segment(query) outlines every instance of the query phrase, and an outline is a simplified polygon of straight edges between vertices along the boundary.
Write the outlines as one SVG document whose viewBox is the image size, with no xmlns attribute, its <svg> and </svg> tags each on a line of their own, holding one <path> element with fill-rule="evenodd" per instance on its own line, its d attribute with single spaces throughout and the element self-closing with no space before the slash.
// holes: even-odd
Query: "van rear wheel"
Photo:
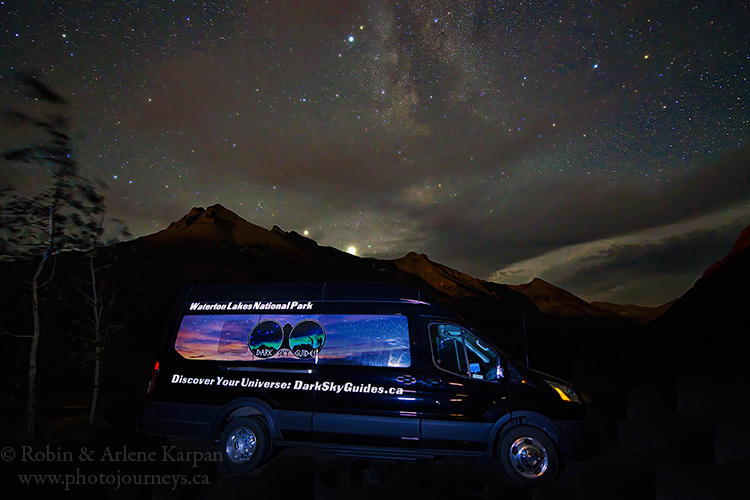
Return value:
<svg viewBox="0 0 750 500">
<path fill-rule="evenodd" d="M 519 425 L 511 428 L 503 434 L 498 444 L 498 455 L 505 471 L 509 478 L 519 484 L 531 487 L 537 487 L 546 485 L 552 482 L 557 475 L 559 464 L 558 454 L 554 444 L 544 432 L 533 426 Z"/>
<path fill-rule="evenodd" d="M 225 467 L 230 472 L 244 473 L 249 472 L 263 464 L 271 447 L 271 441 L 270 434 L 266 426 L 260 419 L 252 417 L 243 417 L 230 422 L 222 432 L 220 440 L 220 449 Z"/>
</svg>

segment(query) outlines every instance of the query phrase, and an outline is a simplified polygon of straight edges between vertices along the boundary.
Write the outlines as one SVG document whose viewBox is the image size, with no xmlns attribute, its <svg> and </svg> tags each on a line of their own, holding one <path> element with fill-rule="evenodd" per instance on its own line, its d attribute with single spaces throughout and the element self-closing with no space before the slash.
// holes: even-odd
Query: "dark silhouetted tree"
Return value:
<svg viewBox="0 0 750 500">
<path fill-rule="evenodd" d="M 103 233 L 102 229 L 90 243 L 91 245 L 87 252 L 88 276 L 87 289 L 81 291 L 91 312 L 88 319 L 90 336 L 81 339 L 84 343 L 85 361 L 92 361 L 94 366 L 93 373 L 91 398 L 89 416 L 89 423 L 93 423 L 99 396 L 103 360 L 115 334 L 121 330 L 121 326 L 110 324 L 108 320 L 109 312 L 115 300 L 114 290 L 106 284 L 102 272 L 103 268 L 97 267 L 96 260 L 98 251 L 101 247 L 99 236 Z M 123 237 L 129 237 L 130 233 L 122 221 L 113 219 L 120 227 L 118 234 Z M 99 222 L 100 228 L 103 228 L 103 218 Z M 109 245 L 117 240 L 108 242 Z"/>
<path fill-rule="evenodd" d="M 12 186 L 6 186 L 0 193 L 0 235 L 3 241 L 2 259 L 30 263 L 31 310 L 33 322 L 31 334 L 14 334 L 15 337 L 30 338 L 26 410 L 26 430 L 28 439 L 33 439 L 36 416 L 37 355 L 42 329 L 40 318 L 40 289 L 54 277 L 54 257 L 65 251 L 90 249 L 103 231 L 98 219 L 104 212 L 104 198 L 99 191 L 100 187 L 83 177 L 74 155 L 71 138 L 68 132 L 70 125 L 68 118 L 56 111 L 67 104 L 65 100 L 43 82 L 30 74 L 17 74 L 17 81 L 27 93 L 27 100 L 43 110 L 35 112 L 4 111 L 3 116 L 8 125 L 27 126 L 41 134 L 41 139 L 32 141 L 30 145 L 10 149 L 2 153 L 6 160 L 25 164 L 24 169 L 34 180 L 33 187 L 23 192 Z"/>
</svg>

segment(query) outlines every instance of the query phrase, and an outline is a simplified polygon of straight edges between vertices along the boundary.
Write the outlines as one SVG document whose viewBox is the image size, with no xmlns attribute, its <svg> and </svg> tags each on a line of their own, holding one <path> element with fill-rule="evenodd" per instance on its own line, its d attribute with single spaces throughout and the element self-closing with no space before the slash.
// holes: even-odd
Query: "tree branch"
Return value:
<svg viewBox="0 0 750 500">
<path fill-rule="evenodd" d="M 16 338 L 33 338 L 33 335 L 25 335 L 15 334 L 7 331 L 3 329 L 0 330 L 0 335 L 10 336 Z"/>
</svg>

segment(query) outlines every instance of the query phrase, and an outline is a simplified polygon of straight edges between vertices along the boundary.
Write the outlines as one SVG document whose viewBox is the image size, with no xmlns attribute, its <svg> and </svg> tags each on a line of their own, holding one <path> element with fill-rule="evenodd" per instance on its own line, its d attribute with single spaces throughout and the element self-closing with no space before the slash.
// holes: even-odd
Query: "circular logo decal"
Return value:
<svg viewBox="0 0 750 500">
<path fill-rule="evenodd" d="M 312 320 L 304 320 L 294 326 L 289 337 L 289 347 L 295 357 L 304 359 L 315 357 L 322 348 L 325 342 L 325 332 L 323 327 L 319 322 Z"/>
<path fill-rule="evenodd" d="M 283 327 L 276 321 L 270 320 L 266 320 L 256 325 L 252 330 L 248 338 L 248 346 L 252 354 L 260 358 L 269 358 L 275 355 L 281 347 L 284 339 Z"/>
</svg>

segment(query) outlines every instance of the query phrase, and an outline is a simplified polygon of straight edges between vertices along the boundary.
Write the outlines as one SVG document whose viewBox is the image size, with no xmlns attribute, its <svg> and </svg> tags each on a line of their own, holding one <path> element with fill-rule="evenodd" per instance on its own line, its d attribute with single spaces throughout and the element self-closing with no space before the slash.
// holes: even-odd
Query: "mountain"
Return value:
<svg viewBox="0 0 750 500">
<path fill-rule="evenodd" d="M 553 285 L 539 278 L 534 278 L 530 283 L 519 285 L 509 285 L 508 288 L 519 292 L 529 297 L 534 304 L 544 313 L 563 316 L 584 316 L 582 315 L 613 317 L 618 316 L 617 313 L 603 308 L 597 307 L 587 302 L 571 293 Z"/>
<path fill-rule="evenodd" d="M 612 312 L 622 317 L 631 318 L 635 319 L 642 323 L 646 323 L 655 319 L 665 312 L 676 302 L 674 300 L 657 307 L 649 307 L 630 304 L 623 305 L 596 301 L 589 303 L 594 307 Z"/>
<path fill-rule="evenodd" d="M 276 228 L 270 231 L 244 220 L 236 214 L 219 204 L 207 208 L 197 207 L 192 208 L 190 212 L 177 221 L 171 223 L 166 229 L 145 237 L 141 240 L 152 244 L 169 245 L 178 245 L 191 242 L 200 242 L 205 245 L 213 245 L 218 248 L 235 246 L 245 249 L 255 247 L 264 247 L 277 251 L 293 254 L 299 254 L 299 248 L 287 242 L 284 238 L 284 232 Z"/>
<path fill-rule="evenodd" d="M 682 372 L 703 373 L 717 377 L 737 376 L 750 377 L 746 355 L 750 350 L 750 329 L 748 325 L 747 309 L 750 302 L 750 225 L 742 231 L 731 252 L 724 258 L 709 268 L 688 291 L 675 301 L 671 308 L 658 318 L 648 324 L 649 334 L 660 338 L 672 347 Z"/>
<path fill-rule="evenodd" d="M 703 273 L 703 277 L 706 277 L 718 271 L 742 254 L 746 254 L 748 249 L 750 246 L 750 226 L 747 226 L 741 233 L 738 239 L 733 246 L 733 247 L 729 254 L 719 261 L 710 267 Z"/>
<path fill-rule="evenodd" d="M 133 247 L 137 253 L 168 247 L 186 248 L 192 251 L 200 249 L 207 250 L 229 250 L 261 256 L 276 254 L 295 260 L 310 258 L 318 247 L 317 243 L 296 233 L 288 233 L 275 226 L 270 231 L 247 221 L 221 205 L 217 204 L 207 208 L 195 207 L 187 214 L 177 221 L 173 222 L 164 230 L 121 244 L 122 248 Z"/>
<path fill-rule="evenodd" d="M 486 287 L 487 281 L 478 279 L 453 269 L 447 266 L 433 262 L 424 254 L 419 254 L 411 252 L 401 258 L 392 261 L 397 268 L 405 272 L 419 277 L 434 288 L 443 292 L 456 299 L 462 298 L 478 294 L 483 295 L 487 294 L 493 295 Z"/>
<path fill-rule="evenodd" d="M 427 255 L 413 252 L 392 261 L 359 258 L 329 247 L 321 247 L 315 241 L 293 232 L 286 232 L 274 225 L 270 231 L 248 222 L 221 205 L 214 205 L 207 208 L 195 207 L 179 220 L 172 223 L 164 230 L 137 240 L 138 253 L 145 254 L 157 247 L 161 253 L 166 247 L 175 246 L 178 254 L 189 248 L 191 252 L 206 251 L 240 252 L 244 257 L 271 258 L 284 261 L 288 270 L 290 262 L 302 263 L 315 261 L 315 268 L 326 270 L 321 279 L 337 279 L 341 273 L 351 279 L 385 279 L 392 278 L 422 287 L 428 286 L 432 292 L 455 300 L 483 298 L 496 301 L 500 292 L 507 300 L 508 290 L 527 296 L 533 305 L 545 314 L 565 316 L 629 316 L 608 307 L 597 307 L 570 293 L 538 278 L 525 285 L 511 285 L 501 291 L 487 282 L 430 260 Z M 277 280 L 294 281 L 295 277 L 276 270 Z M 225 271 L 236 262 L 234 258 L 224 258 L 221 267 Z M 216 275 L 217 281 L 239 281 L 236 277 L 230 278 L 223 272 L 224 276 Z M 652 308 L 638 309 L 636 316 L 640 317 L 652 313 Z M 298 269 L 300 280 L 312 279 L 308 272 Z M 249 281 L 254 279 L 238 269 L 232 270 Z M 251 262 L 243 258 L 245 262 L 237 265 L 247 270 Z M 201 273 L 207 278 L 205 264 Z M 373 269 L 380 270 L 373 275 Z"/>
<path fill-rule="evenodd" d="M 160 286 L 171 285 L 179 286 L 194 283 L 219 283 L 330 280 L 342 280 L 349 276 L 353 280 L 371 278 L 371 262 L 330 247 L 320 246 L 314 241 L 295 232 L 287 232 L 275 226 L 270 231 L 248 222 L 219 204 L 207 208 L 195 207 L 189 213 L 159 232 L 115 245 L 104 257 L 111 263 L 117 262 L 119 270 L 130 268 L 125 274 L 127 278 L 145 273 L 153 280 L 159 279 Z"/>
<path fill-rule="evenodd" d="M 741 233 L 729 254 L 706 270 L 703 274 L 685 294 L 676 300 L 668 312 L 661 317 L 665 321 L 695 322 L 704 326 L 732 323 L 742 318 L 742 323 L 746 323 L 745 317 L 747 306 L 750 302 L 750 226 L 747 226 Z"/>
<path fill-rule="evenodd" d="M 221 205 L 214 205 L 207 208 L 197 207 L 162 231 L 120 245 L 119 255 L 130 254 L 147 266 L 149 261 L 167 262 L 176 273 L 170 279 L 191 282 L 229 282 L 339 280 L 368 280 L 397 281 L 420 288 L 454 306 L 456 302 L 486 303 L 503 310 L 508 310 L 497 302 L 513 304 L 513 311 L 524 310 L 526 314 L 545 314 L 565 316 L 593 316 L 612 317 L 618 314 L 591 305 L 570 293 L 538 279 L 526 285 L 506 286 L 476 278 L 429 259 L 428 255 L 411 252 L 396 260 L 383 260 L 357 257 L 330 247 L 320 246 L 315 241 L 293 232 L 287 232 L 275 226 L 270 231 L 248 222 Z M 171 273 L 163 267 L 160 273 L 163 278 Z"/>
</svg>

